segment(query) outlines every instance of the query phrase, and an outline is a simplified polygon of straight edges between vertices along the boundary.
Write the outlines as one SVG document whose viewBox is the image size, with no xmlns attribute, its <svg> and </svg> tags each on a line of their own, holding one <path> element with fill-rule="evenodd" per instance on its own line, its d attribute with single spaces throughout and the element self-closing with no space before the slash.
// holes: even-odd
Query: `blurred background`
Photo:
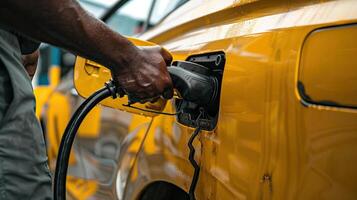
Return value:
<svg viewBox="0 0 357 200">
<path fill-rule="evenodd" d="M 127 36 L 139 35 L 148 30 L 157 24 L 166 16 L 176 8 L 186 2 L 185 0 L 109 0 L 79 0 L 80 4 L 88 11 L 97 18 L 101 18 L 115 31 Z M 49 71 L 52 66 L 61 68 L 61 77 L 64 77 L 72 68 L 75 60 L 75 56 L 67 52 L 46 44 L 41 44 L 41 58 L 37 73 L 33 82 L 33 86 L 44 85 L 48 85 L 50 82 Z"/>
<path fill-rule="evenodd" d="M 96 106 L 86 118 L 79 129 L 72 151 L 69 166 L 67 186 L 68 199 L 116 199 L 114 184 L 115 183 L 118 163 L 121 159 L 119 150 L 125 146 L 124 136 L 131 134 L 137 134 L 146 130 L 149 120 L 141 116 L 135 116 L 131 114 L 107 108 Z M 40 58 L 36 74 L 33 80 L 34 91 L 36 98 L 36 114 L 44 131 L 50 168 L 54 172 L 58 150 L 61 138 L 67 124 L 72 114 L 83 101 L 74 88 L 73 81 L 73 69 L 76 57 L 71 53 L 48 44 L 40 44 Z M 188 1 L 186 0 L 79 0 L 80 4 L 93 15 L 106 23 L 115 31 L 127 36 L 139 36 L 158 24 L 170 13 Z"/>
</svg>

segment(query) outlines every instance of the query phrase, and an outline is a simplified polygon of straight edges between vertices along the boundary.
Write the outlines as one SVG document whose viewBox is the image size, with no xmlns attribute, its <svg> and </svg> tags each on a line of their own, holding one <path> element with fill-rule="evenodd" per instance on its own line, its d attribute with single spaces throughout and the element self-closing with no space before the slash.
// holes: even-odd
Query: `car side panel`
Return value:
<svg viewBox="0 0 357 200">
<path fill-rule="evenodd" d="M 286 1 L 269 7 L 259 6 L 267 3 L 253 3 L 257 9 L 247 6 L 240 7 L 233 3 L 231 7 L 206 16 L 207 24 L 200 26 L 202 17 L 180 25 L 180 35 L 174 35 L 175 29 L 171 29 L 171 33 L 163 32 L 159 35 L 153 37 L 153 42 L 158 41 L 174 53 L 174 60 L 183 60 L 192 55 L 223 50 L 226 54 L 226 64 L 224 73 L 218 126 L 214 131 L 201 133 L 195 144 L 197 159 L 201 164 L 201 173 L 196 192 L 197 199 L 335 199 L 339 197 L 346 199 L 356 199 L 356 170 L 357 160 L 354 152 L 357 145 L 354 134 L 357 130 L 357 115 L 355 110 L 332 109 L 327 107 L 317 108 L 303 105 L 297 91 L 297 74 L 301 49 L 306 38 L 311 31 L 319 28 L 353 23 L 357 23 L 357 1 Z M 166 180 L 188 191 L 193 170 L 187 159 L 188 155 L 187 141 L 193 130 L 175 122 L 173 117 L 160 116 L 155 118 L 132 172 L 127 188 L 126 199 L 132 199 L 138 196 L 145 186 L 156 180 Z M 241 18 L 235 16 L 230 21 L 224 13 L 240 10 Z M 221 16 L 223 21 L 217 22 Z M 216 23 L 210 24 L 210 19 Z"/>
</svg>

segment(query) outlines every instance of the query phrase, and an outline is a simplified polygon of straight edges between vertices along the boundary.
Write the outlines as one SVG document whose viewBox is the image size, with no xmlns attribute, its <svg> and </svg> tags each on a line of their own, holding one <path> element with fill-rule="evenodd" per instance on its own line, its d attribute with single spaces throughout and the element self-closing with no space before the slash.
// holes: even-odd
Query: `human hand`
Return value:
<svg viewBox="0 0 357 200">
<path fill-rule="evenodd" d="M 36 51 L 30 54 L 22 55 L 22 63 L 31 79 L 32 80 L 36 71 L 39 57 L 39 50 L 36 50 Z"/>
<path fill-rule="evenodd" d="M 142 103 L 152 101 L 157 98 L 161 96 L 166 99 L 172 98 L 173 94 L 173 88 L 170 76 L 167 70 L 167 66 L 172 62 L 172 56 L 168 52 L 159 46 L 153 46 L 151 47 L 140 47 L 135 49 L 137 50 L 127 54 L 128 58 L 127 66 L 112 70 L 112 76 L 114 80 L 118 82 L 120 86 L 128 95 L 130 100 L 135 101 L 139 101 Z"/>
</svg>

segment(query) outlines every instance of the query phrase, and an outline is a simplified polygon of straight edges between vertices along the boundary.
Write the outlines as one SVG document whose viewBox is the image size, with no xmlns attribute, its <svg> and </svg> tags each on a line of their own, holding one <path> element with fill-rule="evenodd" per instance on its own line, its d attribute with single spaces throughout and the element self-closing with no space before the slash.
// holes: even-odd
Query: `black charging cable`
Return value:
<svg viewBox="0 0 357 200">
<path fill-rule="evenodd" d="M 199 177 L 200 171 L 200 167 L 198 163 L 196 162 L 195 157 L 195 148 L 193 144 L 194 141 L 204 127 L 202 125 L 201 120 L 205 118 L 205 113 L 203 108 L 200 108 L 200 113 L 197 118 L 196 121 L 196 128 L 189 139 L 188 144 L 189 150 L 189 160 L 194 169 L 194 174 L 193 174 L 189 190 L 189 199 L 192 200 L 196 200 L 195 196 L 195 192 Z"/>
<path fill-rule="evenodd" d="M 68 168 L 68 164 L 71 150 L 76 134 L 82 122 L 88 113 L 99 103 L 103 100 L 109 97 L 115 98 L 124 96 L 125 92 L 119 87 L 117 85 L 114 81 L 109 81 L 111 82 L 106 83 L 105 87 L 97 91 L 93 94 L 87 99 L 83 102 L 73 115 L 66 128 L 63 136 L 62 137 L 58 153 L 54 181 L 54 200 L 66 200 L 66 181 Z M 123 105 L 131 108 L 139 110 L 158 114 L 171 115 L 177 115 L 177 113 L 165 113 L 157 111 L 143 109 L 136 107 L 128 105 Z"/>
<path fill-rule="evenodd" d="M 188 145 L 190 151 L 189 152 L 189 160 L 194 169 L 194 174 L 193 174 L 189 190 L 189 199 L 191 200 L 195 200 L 195 192 L 199 177 L 200 172 L 200 168 L 199 164 L 195 161 L 195 147 L 193 146 L 193 142 L 198 135 L 201 131 L 202 130 L 201 127 L 198 126 L 194 131 L 189 140 Z"/>
<path fill-rule="evenodd" d="M 97 91 L 84 101 L 74 114 L 66 127 L 65 132 L 62 138 L 58 153 L 54 182 L 54 200 L 66 200 L 66 182 L 69 158 L 71 150 L 78 128 L 87 114 L 100 102 L 110 96 L 114 99 L 119 96 L 122 97 L 125 93 L 114 81 L 110 81 L 105 85 L 107 86 Z M 211 77 L 206 75 L 192 72 L 193 65 L 191 62 L 190 69 L 175 67 L 168 67 L 169 72 L 174 86 L 182 96 L 182 98 L 190 102 L 208 106 L 211 102 L 215 102 L 217 95 L 218 82 L 213 80 Z M 200 108 L 200 113 L 196 120 L 196 129 L 190 138 L 188 145 L 190 149 L 189 159 L 194 168 L 194 173 L 189 191 L 190 200 L 195 200 L 195 190 L 199 178 L 200 166 L 194 159 L 195 151 L 193 144 L 194 141 L 201 131 L 206 129 L 209 124 L 206 119 L 204 109 Z M 126 105 L 122 105 L 138 110 L 158 114 L 175 116 L 181 113 L 181 109 L 176 113 L 168 113 L 144 109 L 130 105 L 137 100 L 141 99 L 129 98 L 129 103 Z M 163 96 L 173 96 L 171 94 L 164 92 Z"/>
<path fill-rule="evenodd" d="M 152 113 L 157 114 L 171 116 L 176 116 L 180 114 L 181 113 L 182 113 L 181 111 L 173 113 L 162 112 L 153 110 L 138 108 L 140 107 L 133 106 L 130 104 L 123 104 L 124 107 L 126 107 L 134 109 L 141 111 Z"/>
<path fill-rule="evenodd" d="M 77 132 L 80 125 L 87 114 L 100 102 L 108 97 L 112 96 L 115 99 L 118 95 L 122 96 L 122 91 L 117 88 L 115 82 L 110 80 L 105 87 L 97 91 L 84 101 L 81 105 L 76 111 L 72 117 L 66 128 L 60 144 L 59 151 L 57 159 L 55 175 L 54 180 L 54 200 L 66 200 L 66 182 L 68 166 L 69 159 L 72 146 Z"/>
</svg>

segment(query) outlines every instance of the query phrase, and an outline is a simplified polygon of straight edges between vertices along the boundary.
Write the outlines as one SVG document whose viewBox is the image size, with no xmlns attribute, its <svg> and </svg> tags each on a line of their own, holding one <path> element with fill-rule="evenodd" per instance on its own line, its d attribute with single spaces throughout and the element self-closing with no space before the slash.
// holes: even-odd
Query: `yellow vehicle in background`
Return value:
<svg viewBox="0 0 357 200">
<path fill-rule="evenodd" d="M 162 45 L 171 52 L 176 63 L 186 61 L 204 66 L 210 74 L 216 77 L 220 87 L 217 103 L 206 108 L 206 126 L 192 143 L 196 151 L 194 159 L 198 162 L 200 169 L 195 195 L 197 199 L 357 199 L 357 56 L 357 1 L 349 0 L 320 1 L 294 0 L 281 1 L 275 0 L 237 1 L 233 0 L 190 0 L 168 15 L 157 25 L 140 36 L 141 39 Z M 128 112 L 117 111 L 111 116 L 120 120 L 128 119 L 127 132 L 123 133 L 114 162 L 115 167 L 109 176 L 111 181 L 96 182 L 97 199 L 144 200 L 188 199 L 194 169 L 188 158 L 189 152 L 188 143 L 195 129 L 195 121 L 200 115 L 199 107 L 182 99 L 176 98 L 167 102 L 163 113 L 178 113 L 174 116 L 140 112 L 121 106 L 122 99 L 105 103 Z M 93 62 L 78 57 L 75 72 L 75 85 L 80 95 L 87 96 L 103 85 L 104 79 L 111 77 L 109 71 Z M 102 188 L 106 188 L 107 196 L 98 196 Z M 76 155 L 78 160 L 84 156 Z M 97 178 L 103 178 L 99 172 Z M 95 180 L 91 178 L 86 183 Z"/>
</svg>

